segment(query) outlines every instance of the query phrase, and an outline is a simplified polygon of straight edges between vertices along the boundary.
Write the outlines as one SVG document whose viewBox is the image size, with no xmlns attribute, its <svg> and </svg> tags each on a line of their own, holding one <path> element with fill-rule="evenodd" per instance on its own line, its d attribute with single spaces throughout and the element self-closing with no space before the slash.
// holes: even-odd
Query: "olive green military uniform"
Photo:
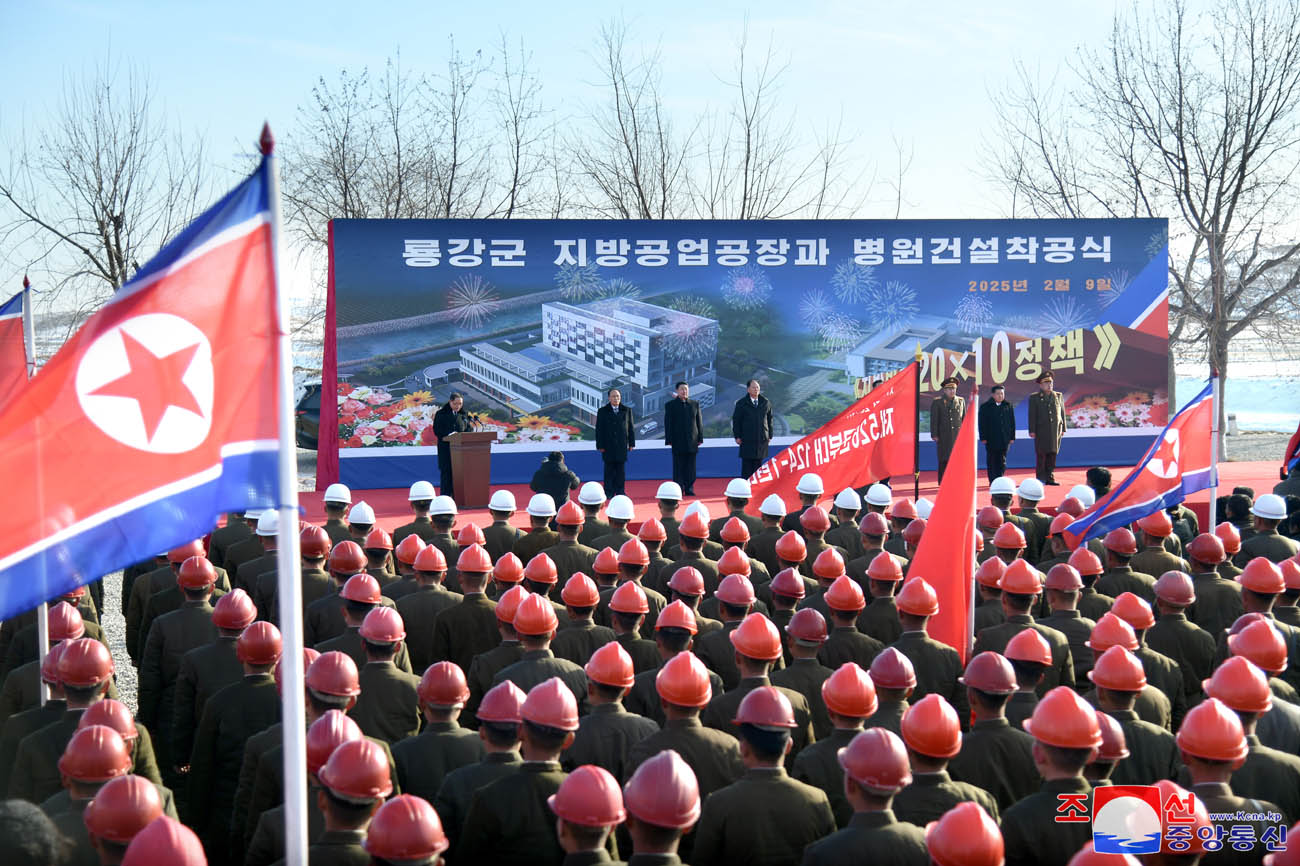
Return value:
<svg viewBox="0 0 1300 866">
<path fill-rule="evenodd" d="M 250 814 L 250 806 L 257 783 L 262 757 L 282 744 L 282 725 L 277 722 L 249 738 L 243 749 L 230 826 L 231 850 L 237 850 L 250 839 L 258 823 L 257 813 Z M 278 779 L 282 778 L 282 767 L 279 771 Z"/>
<path fill-rule="evenodd" d="M 614 631 L 608 627 L 596 625 L 590 618 L 578 621 L 570 621 L 570 626 L 557 633 L 551 645 L 551 650 L 556 657 L 568 660 L 581 667 L 585 665 L 595 651 L 606 644 L 617 639 Z"/>
<path fill-rule="evenodd" d="M 923 830 L 915 825 L 899 821 L 892 810 L 854 813 L 844 828 L 825 838 L 811 844 L 806 848 L 801 862 L 802 866 L 861 866 L 865 852 L 870 852 L 870 862 L 876 866 L 926 866 L 930 862 Z"/>
<path fill-rule="evenodd" d="M 221 689 L 240 681 L 243 675 L 243 667 L 236 654 L 236 638 L 219 636 L 210 643 L 188 651 L 182 657 L 173 695 L 172 738 L 172 754 L 177 764 L 187 764 L 192 750 L 194 731 L 209 698 Z"/>
<path fill-rule="evenodd" d="M 1091 786 L 1082 776 L 1045 781 L 1039 791 L 1021 800 L 1006 810 L 1002 816 L 1001 826 L 1005 849 L 1005 866 L 1065 866 L 1084 844 L 1092 840 L 1092 824 L 1088 821 L 1073 823 L 1056 821 L 1061 794 L 1085 795 L 1084 808 L 1091 805 Z"/>
<path fill-rule="evenodd" d="M 51 817 L 69 810 L 73 802 L 66 788 L 48 798 L 39 805 L 42 811 Z M 170 789 L 150 779 L 158 793 L 162 808 L 162 814 L 174 820 L 180 820 L 175 803 L 174 794 Z M 132 775 L 141 775 L 133 770 Z"/>
<path fill-rule="evenodd" d="M 560 538 L 545 551 L 555 564 L 557 572 L 557 585 L 562 587 L 572 574 L 580 572 L 592 576 L 594 563 L 598 550 L 576 541 Z"/>
<path fill-rule="evenodd" d="M 713 793 L 704 802 L 694 841 L 693 860 L 698 863 L 750 866 L 765 866 L 797 862 L 806 846 L 834 832 L 835 822 L 826 793 L 789 777 L 783 768 L 749 768 L 737 782 Z"/>
<path fill-rule="evenodd" d="M 1124 592 L 1132 592 L 1154 607 L 1155 601 L 1154 584 L 1156 579 L 1147 573 L 1135 571 L 1130 565 L 1111 567 L 1098 577 L 1094 585 L 1097 592 L 1117 598 Z"/>
<path fill-rule="evenodd" d="M 278 554 L 275 548 L 267 549 L 262 555 L 242 563 L 232 577 L 231 584 L 233 588 L 242 588 L 251 598 L 255 599 L 257 594 L 257 585 L 259 576 L 267 572 L 276 570 L 278 566 Z"/>
<path fill-rule="evenodd" d="M 758 535 L 764 528 L 761 519 L 745 512 L 743 508 L 730 510 L 726 515 L 713 518 L 709 523 L 709 540 L 722 544 L 721 531 L 730 519 L 737 518 L 746 526 L 751 539 Z"/>
<path fill-rule="evenodd" d="M 1280 807 L 1288 825 L 1300 819 L 1300 757 L 1264 746 L 1257 735 L 1251 733 L 1247 738 L 1249 753 L 1244 764 L 1233 773 L 1230 783 L 1234 792 L 1241 796 L 1259 798 L 1266 796 Z"/>
<path fill-rule="evenodd" d="M 64 712 L 54 721 L 28 735 L 20 741 L 9 779 L 8 794 L 10 798 L 25 799 L 37 805 L 63 787 L 57 764 L 73 734 L 84 710 L 65 708 Z"/>
<path fill-rule="evenodd" d="M 914 703 L 930 693 L 939 694 L 955 709 L 964 729 L 970 714 L 965 687 L 956 681 L 965 669 L 956 650 L 946 644 L 935 640 L 923 631 L 906 631 L 892 646 L 912 662 L 917 680 L 917 684 L 910 698 Z"/>
<path fill-rule="evenodd" d="M 666 721 L 656 683 L 657 675 L 665 662 L 661 660 L 657 666 L 636 674 L 633 685 L 623 699 L 624 705 L 630 712 L 652 720 L 662 728 Z M 724 690 L 721 679 L 716 673 L 708 670 L 712 695 L 722 694 Z"/>
<path fill-rule="evenodd" d="M 331 547 L 341 542 L 352 538 L 351 532 L 346 522 L 340 519 L 330 518 L 326 522 L 320 526 L 325 530 L 331 541 Z"/>
<path fill-rule="evenodd" d="M 184 654 L 214 640 L 219 632 L 211 620 L 213 607 L 206 601 L 186 602 L 178 609 L 159 617 L 150 628 L 140 662 L 138 719 L 159 735 L 158 752 L 168 785 L 175 787 L 178 781 L 173 768 L 188 763 L 188 755 L 174 755 L 172 751 L 175 688 Z"/>
<path fill-rule="evenodd" d="M 901 736 L 901 721 L 909 706 L 908 700 L 894 701 L 879 700 L 877 710 L 864 724 L 865 728 L 878 727 L 883 728 Z"/>
<path fill-rule="evenodd" d="M 1233 866 L 1261 863 L 1265 850 L 1259 842 L 1271 826 L 1275 838 L 1287 826 L 1282 822 L 1271 824 L 1260 821 L 1239 821 L 1235 819 L 1236 812 L 1261 813 L 1273 812 L 1280 814 L 1282 810 L 1271 801 L 1252 799 L 1237 795 L 1229 785 L 1224 783 L 1203 783 L 1190 786 L 1190 790 L 1205 806 L 1207 812 L 1224 816 L 1223 820 L 1214 822 L 1222 829 L 1223 849 L 1206 860 L 1216 866 L 1227 863 Z M 1252 849 L 1245 852 L 1235 851 L 1229 840 L 1233 826 L 1249 825 L 1254 830 L 1251 838 L 1257 842 Z"/>
<path fill-rule="evenodd" d="M 642 590 L 646 598 L 648 610 L 639 629 L 640 637 L 647 639 L 653 639 L 654 627 L 660 612 L 667 606 L 668 602 L 665 596 L 653 589 L 642 585 Z M 610 601 L 617 587 L 611 588 L 607 587 L 600 592 L 600 599 L 593 616 L 594 621 L 599 625 L 609 626 L 611 621 L 611 613 L 609 607 Z M 624 582 L 620 581 L 619 586 Z"/>
<path fill-rule="evenodd" d="M 480 761 L 452 770 L 445 776 L 435 799 L 431 801 L 443 824 L 443 829 L 452 846 L 444 853 L 444 860 L 449 863 L 458 862 L 455 856 L 460 834 L 473 797 L 476 792 L 505 776 L 518 771 L 522 762 L 518 751 L 487 753 Z"/>
<path fill-rule="evenodd" d="M 225 526 L 214 530 L 209 537 L 208 548 L 208 557 L 214 566 L 224 567 L 226 551 L 235 544 L 253 537 L 254 533 L 242 515 L 230 514 L 227 518 Z"/>
<path fill-rule="evenodd" d="M 1092 668 L 1092 652 L 1087 646 L 1092 630 L 1096 625 L 1095 621 L 1082 615 L 1077 609 L 1063 609 L 1054 611 L 1037 621 L 1043 625 L 1056 630 L 1066 636 L 1070 649 L 1076 683 L 1086 682 L 1086 673 Z"/>
<path fill-rule="evenodd" d="M 70 800 L 66 810 L 50 816 L 50 820 L 70 845 L 70 851 L 67 860 L 61 861 L 76 866 L 96 866 L 100 861 L 98 856 L 90 841 L 89 833 L 84 820 L 84 812 L 92 800 L 88 799 Z"/>
<path fill-rule="evenodd" d="M 13 714 L 0 726 L 0 791 L 8 792 L 11 772 L 15 764 L 19 743 L 27 736 L 57 721 L 67 709 L 66 701 L 61 699 L 51 699 L 45 703 Z"/>
<path fill-rule="evenodd" d="M 666 586 L 672 575 L 663 570 L 671 564 L 657 549 L 649 552 L 649 563 L 645 573 L 642 577 L 643 586 L 651 587 L 661 594 L 667 596 L 670 591 Z"/>
<path fill-rule="evenodd" d="M 1149 684 L 1139 692 L 1133 709 L 1139 718 L 1165 730 L 1172 730 L 1172 705 L 1169 698 Z M 1096 689 L 1092 688 L 1080 695 L 1094 707 L 1098 706 Z"/>
<path fill-rule="evenodd" d="M 820 740 L 830 734 L 832 726 L 821 692 L 822 685 L 834 672 L 823 665 L 815 658 L 800 658 L 793 660 L 790 666 L 771 673 L 770 678 L 773 685 L 795 691 L 803 695 L 810 708 L 812 725 L 816 740 Z"/>
<path fill-rule="evenodd" d="M 1132 559 L 1129 564 L 1134 571 L 1158 577 L 1169 571 L 1179 571 L 1190 574 L 1191 566 L 1183 559 L 1165 550 L 1163 546 L 1149 546 L 1141 549 Z"/>
<path fill-rule="evenodd" d="M 1033 440 L 1037 458 L 1036 477 L 1046 483 L 1055 483 L 1054 471 L 1056 459 L 1067 423 L 1062 394 L 1053 390 L 1045 394 L 1038 390 L 1029 395 L 1027 403 L 1027 430 Z"/>
<path fill-rule="evenodd" d="M 1244 613 L 1240 584 L 1215 572 L 1193 575 L 1193 585 L 1197 600 L 1185 611 L 1189 620 L 1216 639 Z"/>
<path fill-rule="evenodd" d="M 266 552 L 262 537 L 255 534 L 250 530 L 250 536 L 230 546 L 226 549 L 222 566 L 228 574 L 237 575 L 239 567 L 245 563 L 263 556 Z M 351 538 L 350 534 L 345 528 L 343 537 L 338 539 L 331 538 L 334 543 Z M 331 532 L 327 524 L 326 531 Z"/>
<path fill-rule="evenodd" d="M 386 597 L 392 600 L 394 604 L 416 590 L 420 586 L 413 575 L 408 575 L 397 580 L 387 585 L 381 587 L 381 593 Z"/>
<path fill-rule="evenodd" d="M 347 626 L 341 634 L 329 640 L 317 644 L 315 648 L 322 653 L 334 651 L 342 652 L 352 658 L 360 671 L 368 662 L 365 652 L 364 643 L 359 633 L 359 627 Z M 408 674 L 414 673 L 405 640 L 394 657 L 393 662 L 397 669 Z"/>
<path fill-rule="evenodd" d="M 864 550 L 861 534 L 856 524 L 850 521 L 837 525 L 826 533 L 825 539 L 828 543 L 845 551 L 845 559 L 846 563 L 863 556 Z"/>
<path fill-rule="evenodd" d="M 474 657 L 466 674 L 470 692 L 470 696 L 461 715 L 463 722 L 473 728 L 478 726 L 475 714 L 486 692 L 491 689 L 497 673 L 521 659 L 524 651 L 518 640 L 502 641 L 495 647 Z"/>
<path fill-rule="evenodd" d="M 545 528 L 541 529 L 533 529 L 515 542 L 512 552 L 526 565 L 535 555 L 548 549 L 558 541 L 560 535 L 552 530 Z"/>
<path fill-rule="evenodd" d="M 949 762 L 948 771 L 954 779 L 970 783 L 991 794 L 1002 811 L 1014 803 L 1036 791 L 1041 782 L 1032 754 L 1033 739 L 1019 727 L 1013 727 L 1005 717 L 975 721 L 963 738 L 961 751 Z"/>
<path fill-rule="evenodd" d="M 709 596 L 701 600 L 696 608 L 697 626 L 700 630 L 698 635 L 702 635 L 721 627 L 721 621 L 720 604 L 716 596 Z M 759 590 L 770 589 L 770 582 L 759 584 L 752 581 L 754 587 L 756 598 L 751 607 L 749 612 L 758 612 L 771 619 L 770 604 L 770 590 L 765 601 Z M 709 625 L 712 621 L 719 623 L 716 628 Z M 701 620 L 705 621 L 702 625 Z"/>
<path fill-rule="evenodd" d="M 1114 597 L 1097 591 L 1094 586 L 1089 585 L 1084 587 L 1080 592 L 1076 608 L 1083 617 L 1096 621 L 1109 612 L 1114 603 Z"/>
<path fill-rule="evenodd" d="M 682 552 L 680 556 L 669 563 L 659 574 L 666 576 L 665 585 L 680 568 L 691 567 L 699 571 L 703 579 L 707 594 L 712 594 L 717 588 L 719 581 L 719 574 L 717 569 L 716 560 L 707 558 L 700 552 Z"/>
<path fill-rule="evenodd" d="M 426 722 L 423 732 L 394 744 L 392 750 L 399 779 L 404 793 L 417 795 L 432 803 L 436 797 L 446 775 L 454 770 L 482 761 L 485 753 L 481 739 L 472 731 L 452 721 Z"/>
<path fill-rule="evenodd" d="M 1242 569 L 1252 558 L 1263 557 L 1275 563 L 1280 563 L 1286 559 L 1294 557 L 1300 549 L 1296 541 L 1281 535 L 1274 529 L 1256 529 L 1253 536 L 1243 539 L 1240 551 L 1233 558 L 1233 563 Z"/>
<path fill-rule="evenodd" d="M 1235 565 L 1230 558 L 1216 566 L 1216 571 L 1225 578 L 1230 580 L 1234 579 L 1242 573 L 1243 569 Z"/>
<path fill-rule="evenodd" d="M 770 527 L 765 526 L 757 532 L 751 532 L 751 537 L 746 547 L 746 551 L 751 558 L 763 562 L 770 574 L 775 574 L 779 569 L 779 560 L 775 552 L 775 544 L 784 533 L 778 525 Z"/>
<path fill-rule="evenodd" d="M 589 713 L 582 717 L 573 744 L 562 754 L 561 763 L 568 771 L 585 764 L 594 764 L 607 770 L 617 779 L 629 778 L 628 755 L 633 747 L 659 730 L 658 724 L 650 719 L 628 712 L 620 701 L 592 706 Z"/>
<path fill-rule="evenodd" d="M 816 580 L 816 576 L 813 571 L 813 566 L 818 556 L 827 550 L 834 550 L 839 553 L 843 561 L 847 562 L 850 558 L 845 550 L 828 543 L 823 539 L 806 541 L 806 557 L 799 565 L 798 571 L 805 577 Z"/>
<path fill-rule="evenodd" d="M 286 852 L 284 807 L 280 805 L 261 813 L 248 843 L 243 866 L 267 866 L 284 858 Z M 309 846 L 321 838 L 324 832 L 324 817 L 317 805 L 315 792 L 320 789 L 314 786 L 309 788 L 307 800 L 307 837 Z"/>
<path fill-rule="evenodd" d="M 3 689 L 0 689 L 0 725 L 12 715 L 34 708 L 39 705 L 40 699 L 39 690 L 41 682 L 39 661 L 32 660 L 14 669 L 5 679 Z M 114 699 L 120 698 L 114 681 L 110 680 L 106 697 Z"/>
<path fill-rule="evenodd" d="M 723 623 L 723 628 L 697 639 L 694 652 L 706 666 L 721 677 L 724 689 L 729 690 L 735 688 L 740 681 L 740 673 L 735 661 L 735 649 L 730 639 L 731 633 L 739 627 L 741 621 L 735 620 Z"/>
<path fill-rule="evenodd" d="M 1145 644 L 1145 634 L 1140 639 L 1140 647 L 1133 653 L 1141 663 L 1149 685 L 1168 699 L 1170 704 L 1171 714 L 1171 730 L 1176 730 L 1188 708 L 1185 685 L 1181 667 L 1173 660 L 1153 650 Z"/>
<path fill-rule="evenodd" d="M 1023 722 L 1031 717 L 1038 702 L 1038 695 L 1034 692 L 1018 690 L 1011 695 L 1004 709 L 1004 713 L 1010 725 L 1017 730 L 1023 729 Z M 1095 707 L 1095 690 L 1093 696 L 1093 703 Z"/>
<path fill-rule="evenodd" d="M 783 532 L 795 531 L 806 538 L 801 522 L 801 518 L 803 514 L 810 506 L 801 504 L 799 508 L 794 511 L 788 513 L 781 521 L 781 528 Z M 831 527 L 838 525 L 838 521 L 834 514 L 828 511 L 828 515 L 830 519 Z"/>
<path fill-rule="evenodd" d="M 1005 622 L 1005 613 L 1002 606 L 1000 596 L 980 601 L 975 610 L 974 627 L 976 636 L 985 629 Z"/>
<path fill-rule="evenodd" d="M 420 712 L 417 691 L 421 680 L 410 672 L 401 670 L 390 661 L 369 661 L 359 668 L 359 679 L 361 691 L 356 703 L 348 713 L 366 736 L 392 744 L 415 735 L 420 729 Z"/>
<path fill-rule="evenodd" d="M 991 793 L 967 782 L 954 781 L 946 771 L 922 773 L 914 771 L 911 784 L 896 795 L 893 802 L 893 809 L 899 820 L 914 824 L 922 828 L 931 821 L 936 821 L 950 809 L 964 802 L 974 802 L 985 810 L 996 822 L 999 814 L 996 800 Z"/>
<path fill-rule="evenodd" d="M 1028 526 L 1025 530 L 1027 546 L 1026 553 L 1028 558 L 1036 564 L 1051 556 L 1049 539 L 1052 517 L 1038 510 L 1036 506 L 1022 505 L 1017 516 L 1023 521 L 1022 526 Z"/>
<path fill-rule="evenodd" d="M 611 529 L 605 533 L 598 536 L 581 537 L 578 542 L 598 552 L 606 548 L 611 548 L 616 554 L 624 543 L 636 537 L 625 528 L 619 529 Z"/>
<path fill-rule="evenodd" d="M 456 604 L 444 610 L 435 617 L 432 656 L 434 661 L 448 660 L 454 662 L 463 670 L 468 670 L 475 656 L 496 647 L 501 639 L 495 612 L 496 603 L 482 593 L 472 593 L 465 596 Z"/>
<path fill-rule="evenodd" d="M 716 563 L 725 551 L 722 545 L 706 538 L 701 549 L 700 554 L 705 558 Z M 666 558 L 673 560 L 684 558 L 688 554 L 681 548 L 680 539 L 671 544 L 666 542 L 661 546 Z"/>
<path fill-rule="evenodd" d="M 817 741 L 801 751 L 790 770 L 793 778 L 820 789 L 827 795 L 838 827 L 846 827 L 853 814 L 853 808 L 845 796 L 843 783 L 844 773 L 838 759 L 839 750 L 847 747 L 852 740 L 863 729 L 833 729 L 825 738 L 819 737 Z"/>
<path fill-rule="evenodd" d="M 458 593 L 463 591 L 460 583 L 456 566 L 459 558 L 460 548 L 450 533 L 433 531 L 425 539 L 427 543 L 436 547 L 441 550 L 448 566 L 442 582 L 444 587 L 450 591 Z"/>
<path fill-rule="evenodd" d="M 1153 785 L 1160 779 L 1176 780 L 1181 766 L 1180 754 L 1172 735 L 1168 730 L 1140 719 L 1134 710 L 1119 710 L 1106 712 L 1120 724 L 1130 754 L 1116 764 L 1109 777 L 1114 785 Z"/>
<path fill-rule="evenodd" d="M 416 535 L 427 544 L 431 542 L 437 531 L 430 518 L 422 515 L 414 517 L 412 521 L 397 527 L 392 534 L 392 540 L 395 547 L 409 535 Z"/>
<path fill-rule="evenodd" d="M 935 441 L 938 459 L 938 474 L 941 481 L 967 409 L 965 399 L 957 396 L 950 398 L 941 395 L 932 401 L 929 412 L 930 430 L 930 438 Z"/>
<path fill-rule="evenodd" d="M 407 632 L 406 643 L 413 670 L 422 672 L 436 661 L 433 648 L 436 619 L 439 614 L 461 602 L 464 596 L 448 591 L 440 584 L 419 586 L 397 600 L 396 609 L 401 616 Z"/>
<path fill-rule="evenodd" d="M 987 628 L 979 633 L 973 651 L 973 655 L 990 650 L 1002 653 L 1012 638 L 1025 628 L 1033 628 L 1045 639 L 1051 650 L 1052 664 L 1047 670 L 1037 690 L 1040 696 L 1060 685 L 1075 686 L 1074 666 L 1067 637 L 1059 631 L 1036 622 L 1027 613 L 1007 617 L 1004 623 Z"/>
<path fill-rule="evenodd" d="M 608 534 L 611 530 L 610 524 L 605 520 L 587 514 L 578 537 L 579 542 L 585 545 L 594 547 L 593 543 L 596 539 Z M 563 503 L 556 503 L 558 507 Z"/>
<path fill-rule="evenodd" d="M 886 646 L 895 643 L 903 633 L 894 596 L 890 595 L 872 598 L 859 616 L 856 625 L 857 629 Z"/>
<path fill-rule="evenodd" d="M 553 677 L 559 677 L 574 695 L 581 713 L 586 711 L 587 693 L 587 677 L 584 670 L 571 662 L 555 657 L 549 649 L 526 650 L 519 661 L 499 671 L 494 678 L 494 685 L 510 680 L 526 694 L 534 687 Z"/>
<path fill-rule="evenodd" d="M 145 614 L 140 623 L 139 644 L 136 657 L 137 663 L 142 659 L 153 625 L 159 618 L 182 608 L 186 602 L 185 596 L 177 584 L 158 592 L 148 600 Z M 215 606 L 216 602 L 229 591 L 229 586 L 222 586 L 220 578 L 208 600 L 209 605 Z"/>
<path fill-rule="evenodd" d="M 258 574 L 255 583 L 255 589 L 250 593 L 258 612 L 258 620 L 280 623 L 278 604 L 278 573 L 275 569 Z M 328 572 L 318 568 L 309 568 L 300 564 L 299 573 L 301 608 L 305 615 L 306 608 L 315 601 L 335 592 L 336 584 Z"/>
<path fill-rule="evenodd" d="M 864 669 L 868 669 L 873 659 L 885 649 L 883 643 L 851 626 L 834 626 L 829 631 L 827 640 L 819 652 L 818 659 L 826 667 L 835 670 L 847 662 L 854 662 Z"/>
<path fill-rule="evenodd" d="M 363 847 L 366 836 L 364 831 L 339 830 L 335 831 L 323 830 L 318 839 L 309 846 L 307 859 L 311 866 L 365 866 L 370 863 L 370 856 Z M 274 866 L 283 866 L 285 860 L 278 860 Z"/>
<path fill-rule="evenodd" d="M 485 548 L 494 563 L 504 554 L 512 551 L 514 545 L 525 533 L 520 529 L 511 525 L 506 520 L 494 520 L 492 524 L 484 528 Z"/>
<path fill-rule="evenodd" d="M 32 621 L 15 629 L 3 654 L 4 664 L 2 675 L 6 675 L 21 666 L 37 660 L 39 655 L 39 646 L 37 626 L 33 616 Z M 95 639 L 108 646 L 101 624 L 96 620 L 86 616 L 83 608 L 77 608 L 83 615 L 84 637 Z M 5 623 L 17 623 L 18 619 L 11 619 Z"/>
<path fill-rule="evenodd" d="M 701 714 L 701 722 L 714 729 L 730 732 L 735 728 L 733 721 L 745 696 L 755 689 L 772 684 L 768 677 L 747 677 L 740 680 L 735 688 L 713 697 Z M 794 712 L 795 726 L 791 731 L 793 743 L 785 763 L 790 766 L 803 748 L 816 741 L 812 726 L 812 715 L 810 706 L 802 694 L 792 689 L 775 686 L 789 700 Z"/>
<path fill-rule="evenodd" d="M 867 597 L 871 599 L 868 570 L 871 563 L 884 550 L 875 548 L 869 549 L 864 548 L 863 553 L 857 557 L 846 561 L 846 574 L 858 583 Z M 906 557 L 891 553 L 899 564 L 901 568 L 905 569 L 909 562 Z"/>
<path fill-rule="evenodd" d="M 620 644 L 632 659 L 635 674 L 656 668 L 661 662 L 657 645 L 653 642 L 640 637 L 635 633 L 630 632 L 616 635 L 615 641 Z"/>
<path fill-rule="evenodd" d="M 745 770 L 736 738 L 730 733 L 704 726 L 698 718 L 666 720 L 661 729 L 632 747 L 629 753 L 627 770 L 629 778 L 642 763 L 662 751 L 671 749 L 679 753 L 696 774 L 701 800 L 740 779 Z"/>
</svg>

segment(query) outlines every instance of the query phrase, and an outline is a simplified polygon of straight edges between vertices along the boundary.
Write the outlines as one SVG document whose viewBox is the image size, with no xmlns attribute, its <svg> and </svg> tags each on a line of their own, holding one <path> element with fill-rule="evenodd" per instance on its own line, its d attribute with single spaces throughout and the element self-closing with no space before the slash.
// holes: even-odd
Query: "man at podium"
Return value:
<svg viewBox="0 0 1300 866">
<path fill-rule="evenodd" d="M 463 396 L 458 392 L 452 392 L 448 400 L 435 414 L 433 420 L 433 429 L 438 441 L 437 456 L 440 474 L 440 493 L 444 495 L 454 497 L 454 493 L 451 448 L 446 438 L 455 433 L 464 433 L 473 429 L 472 421 L 464 406 Z"/>
</svg>

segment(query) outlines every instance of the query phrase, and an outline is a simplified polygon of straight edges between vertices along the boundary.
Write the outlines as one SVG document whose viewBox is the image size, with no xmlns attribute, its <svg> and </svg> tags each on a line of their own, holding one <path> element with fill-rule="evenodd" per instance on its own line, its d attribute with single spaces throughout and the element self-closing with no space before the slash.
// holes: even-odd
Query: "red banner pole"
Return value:
<svg viewBox="0 0 1300 866">
<path fill-rule="evenodd" d="M 920 440 L 921 394 L 921 368 L 922 352 L 920 343 L 918 341 L 915 353 L 915 361 L 917 368 L 914 410 L 914 491 L 913 500 L 919 499 L 919 481 L 920 473 L 919 462 Z"/>
</svg>

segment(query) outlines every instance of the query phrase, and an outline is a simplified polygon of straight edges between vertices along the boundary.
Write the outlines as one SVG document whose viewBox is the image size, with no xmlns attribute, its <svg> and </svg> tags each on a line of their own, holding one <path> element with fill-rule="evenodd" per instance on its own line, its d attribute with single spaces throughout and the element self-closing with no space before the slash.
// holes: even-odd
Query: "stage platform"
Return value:
<svg viewBox="0 0 1300 866">
<path fill-rule="evenodd" d="M 1219 466 L 1219 493 L 1226 494 L 1235 486 L 1251 486 L 1257 494 L 1271 491 L 1278 480 L 1276 460 L 1256 462 L 1226 462 Z M 391 530 L 409 521 L 411 516 L 406 489 L 352 490 L 353 502 L 364 500 L 374 508 L 380 526 Z M 627 493 L 635 502 L 637 521 L 658 515 L 658 509 L 654 497 L 660 481 L 638 480 L 627 482 Z M 701 478 L 696 481 L 696 499 L 703 501 L 714 517 L 726 512 L 723 494 L 728 478 Z M 1085 482 L 1086 468 L 1070 468 L 1056 471 L 1060 487 L 1048 487 L 1042 510 L 1052 512 L 1071 487 Z M 306 491 L 299 494 L 306 520 L 318 523 L 325 519 L 321 491 Z M 519 509 L 511 523 L 525 529 L 529 523 L 523 512 L 532 493 L 526 484 L 505 485 L 515 496 Z M 458 526 L 469 520 L 485 527 L 492 521 L 488 512 L 484 509 L 462 509 L 457 521 Z M 1208 491 L 1193 495 L 1188 504 L 1197 514 L 1203 528 L 1207 525 L 1208 495 Z M 938 487 L 937 473 L 930 471 L 921 473 L 920 495 L 934 500 Z M 909 476 L 891 480 L 896 496 L 913 496 L 913 481 Z M 988 481 L 980 472 L 978 502 L 987 503 Z M 1111 467 L 1114 485 L 1120 483 L 1132 467 Z M 1018 470 L 1008 474 L 1018 483 L 1033 474 Z M 837 491 L 829 490 L 826 505 Z"/>
</svg>

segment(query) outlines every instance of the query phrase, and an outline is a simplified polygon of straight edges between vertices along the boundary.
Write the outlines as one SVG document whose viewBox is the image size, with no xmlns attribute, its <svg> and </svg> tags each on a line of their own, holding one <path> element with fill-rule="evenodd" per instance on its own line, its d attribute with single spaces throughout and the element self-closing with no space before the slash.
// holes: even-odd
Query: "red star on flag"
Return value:
<svg viewBox="0 0 1300 866">
<path fill-rule="evenodd" d="M 93 396 L 113 396 L 126 397 L 137 401 L 145 426 L 147 439 L 152 440 L 167 409 L 172 405 L 202 416 L 202 411 L 193 392 L 182 380 L 200 346 L 196 344 L 183 348 L 165 356 L 157 356 L 124 330 L 121 334 L 130 369 L 126 374 L 90 392 Z"/>
</svg>

